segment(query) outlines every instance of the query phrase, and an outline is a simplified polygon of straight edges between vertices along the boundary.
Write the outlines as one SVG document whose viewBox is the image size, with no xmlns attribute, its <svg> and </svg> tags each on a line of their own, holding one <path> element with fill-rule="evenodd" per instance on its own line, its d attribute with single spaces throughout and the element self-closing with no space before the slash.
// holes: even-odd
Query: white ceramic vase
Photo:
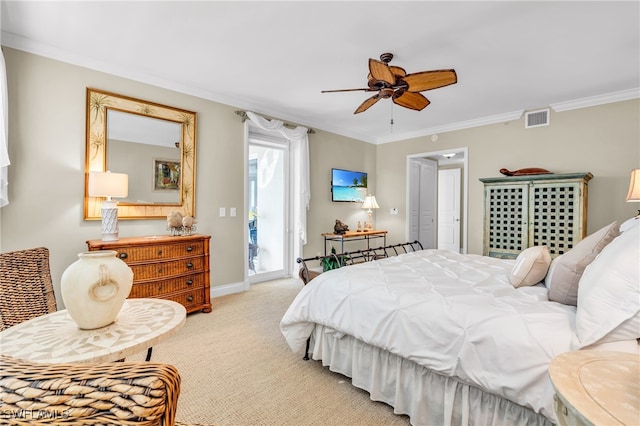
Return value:
<svg viewBox="0 0 640 426">
<path fill-rule="evenodd" d="M 123 261 L 116 257 L 117 252 L 104 250 L 79 253 L 78 260 L 69 266 L 64 272 L 61 278 L 61 293 L 65 306 L 71 317 L 81 329 L 94 329 L 103 327 L 114 322 L 131 290 L 133 279 L 133 273 L 130 267 Z"/>
</svg>

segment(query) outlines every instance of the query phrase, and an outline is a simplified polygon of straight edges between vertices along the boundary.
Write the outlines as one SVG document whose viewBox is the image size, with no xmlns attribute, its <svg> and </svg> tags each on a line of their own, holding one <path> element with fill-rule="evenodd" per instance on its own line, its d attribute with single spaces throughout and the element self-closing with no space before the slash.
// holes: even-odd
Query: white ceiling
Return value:
<svg viewBox="0 0 640 426">
<path fill-rule="evenodd" d="M 1 1 L 1 41 L 3 45 L 208 99 L 317 129 L 321 129 L 373 143 L 381 143 L 518 118 L 523 112 L 548 107 L 561 110 L 638 97 L 640 84 L 640 1 L 585 1 L 421 1 L 399 2 L 365 1 L 291 1 L 287 2 L 155 1 Z M 321 94 L 321 90 L 366 87 L 369 58 L 377 58 L 385 51 L 396 55 L 391 63 L 405 68 L 408 73 L 427 70 L 455 68 L 459 83 L 424 93 L 432 104 L 418 113 L 395 105 L 388 98 L 380 101 L 366 112 L 354 115 L 355 108 L 373 93 L 357 92 Z M 117 92 L 117 86 L 103 89 Z"/>
</svg>

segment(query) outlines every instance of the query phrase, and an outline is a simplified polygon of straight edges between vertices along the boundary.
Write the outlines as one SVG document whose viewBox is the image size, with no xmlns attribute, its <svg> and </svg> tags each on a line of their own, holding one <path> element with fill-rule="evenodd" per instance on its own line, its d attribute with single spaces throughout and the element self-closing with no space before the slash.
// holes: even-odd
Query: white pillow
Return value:
<svg viewBox="0 0 640 426">
<path fill-rule="evenodd" d="M 526 249 L 517 256 L 516 261 L 512 269 L 509 279 L 512 285 L 516 288 L 523 286 L 531 286 L 536 284 L 543 280 L 551 263 L 551 259 L 549 250 L 547 246 L 535 246 Z"/>
<path fill-rule="evenodd" d="M 587 266 L 580 280 L 578 291 L 578 301 L 576 315 L 576 337 L 572 343 L 572 349 L 579 349 L 593 344 L 640 338 L 640 227 L 634 226 L 620 235 L 604 248 L 592 263 Z"/>
<path fill-rule="evenodd" d="M 621 233 L 635 226 L 636 226 L 640 225 L 640 217 L 636 216 L 629 219 L 622 223 L 619 228 Z"/>
<path fill-rule="evenodd" d="M 592 262 L 605 246 L 620 234 L 618 223 L 614 221 L 610 224 L 589 235 L 580 241 L 572 248 L 567 252 L 555 258 L 552 263 L 545 280 L 545 284 L 549 290 L 548 295 L 549 300 L 568 305 L 576 306 L 577 302 L 578 288 L 581 277 L 586 267 Z"/>
</svg>

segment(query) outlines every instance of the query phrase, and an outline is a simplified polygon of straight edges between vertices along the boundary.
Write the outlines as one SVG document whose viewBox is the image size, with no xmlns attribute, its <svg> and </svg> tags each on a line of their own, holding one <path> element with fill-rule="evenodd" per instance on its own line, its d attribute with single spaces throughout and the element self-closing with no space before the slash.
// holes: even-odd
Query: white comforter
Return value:
<svg viewBox="0 0 640 426">
<path fill-rule="evenodd" d="M 465 382 L 506 398 L 553 419 L 553 390 L 548 374 L 548 366 L 551 358 L 570 350 L 570 342 L 575 330 L 575 308 L 546 300 L 547 289 L 542 285 L 515 289 L 509 284 L 508 275 L 515 261 L 435 250 L 426 250 L 351 266 L 323 273 L 302 289 L 281 320 L 280 328 L 293 351 L 302 351 L 315 323 L 325 325 L 413 361 L 434 371 L 460 378 Z"/>
</svg>

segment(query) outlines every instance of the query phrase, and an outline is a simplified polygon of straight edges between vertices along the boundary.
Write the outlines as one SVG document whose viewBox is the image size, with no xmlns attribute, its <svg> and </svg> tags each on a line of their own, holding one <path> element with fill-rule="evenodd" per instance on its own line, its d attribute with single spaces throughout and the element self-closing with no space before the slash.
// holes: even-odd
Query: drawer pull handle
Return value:
<svg viewBox="0 0 640 426">
<path fill-rule="evenodd" d="M 119 253 L 119 258 L 122 259 L 126 259 L 128 258 L 128 254 L 126 252 L 123 252 Z"/>
<path fill-rule="evenodd" d="M 189 287 L 190 286 L 193 284 L 193 280 L 192 279 L 189 279 L 189 281 L 188 279 L 186 283 Z"/>
<path fill-rule="evenodd" d="M 194 266 L 192 262 L 188 262 L 186 265 L 188 269 L 194 268 L 192 267 Z"/>
<path fill-rule="evenodd" d="M 162 267 L 159 267 L 157 270 L 158 274 L 161 274 L 162 272 Z"/>
<path fill-rule="evenodd" d="M 191 295 L 187 297 L 187 301 L 190 302 L 192 302 L 194 298 L 193 299 L 193 295 L 192 297 Z"/>
<path fill-rule="evenodd" d="M 186 252 L 190 252 L 193 251 L 193 247 L 192 246 L 188 246 L 186 250 L 188 251 Z"/>
<path fill-rule="evenodd" d="M 162 291 L 163 287 L 164 286 L 160 285 L 158 287 L 158 291 Z"/>
<path fill-rule="evenodd" d="M 162 249 L 158 250 L 157 255 L 160 256 L 163 254 L 162 250 L 160 250 Z"/>
</svg>

